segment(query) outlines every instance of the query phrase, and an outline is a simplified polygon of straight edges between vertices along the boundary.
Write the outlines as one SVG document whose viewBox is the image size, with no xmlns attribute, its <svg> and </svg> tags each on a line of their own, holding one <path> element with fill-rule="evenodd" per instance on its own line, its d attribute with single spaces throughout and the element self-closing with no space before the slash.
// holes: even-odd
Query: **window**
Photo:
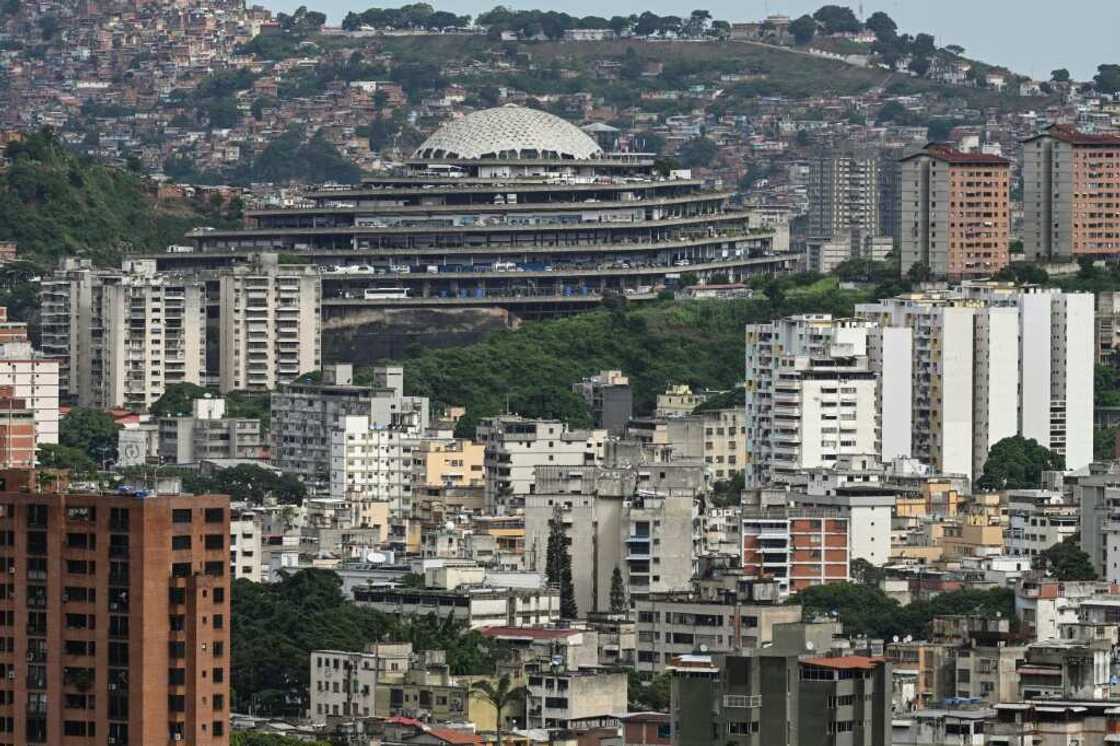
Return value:
<svg viewBox="0 0 1120 746">
<path fill-rule="evenodd" d="M 172 563 L 172 577 L 189 577 L 191 574 L 191 563 Z"/>
<path fill-rule="evenodd" d="M 186 643 L 182 641 L 171 641 L 169 644 L 169 656 L 173 659 L 181 659 L 186 657 Z"/>
<path fill-rule="evenodd" d="M 204 514 L 205 522 L 210 523 L 220 523 L 224 521 L 225 511 L 223 508 L 206 508 Z"/>
<path fill-rule="evenodd" d="M 224 619 L 223 615 L 219 614 L 215 614 L 212 619 L 212 625 L 214 629 L 223 629 L 224 625 Z"/>
<path fill-rule="evenodd" d="M 191 547 L 191 535 L 176 535 L 172 537 L 171 546 L 172 550 L 189 550 Z"/>
<path fill-rule="evenodd" d="M 225 592 L 225 588 L 215 588 L 213 591 L 213 599 L 214 603 L 224 603 Z"/>
<path fill-rule="evenodd" d="M 219 550 L 225 548 L 225 537 L 221 534 L 210 534 L 205 537 L 205 548 L 208 550 Z"/>
<path fill-rule="evenodd" d="M 170 712 L 185 712 L 185 696 L 181 695 L 168 695 L 168 707 Z"/>
<path fill-rule="evenodd" d="M 172 509 L 172 523 L 178 524 L 191 523 L 192 517 L 190 509 Z"/>
<path fill-rule="evenodd" d="M 171 668 L 169 671 L 169 686 L 181 686 L 185 685 L 186 675 L 185 668 Z"/>
</svg>

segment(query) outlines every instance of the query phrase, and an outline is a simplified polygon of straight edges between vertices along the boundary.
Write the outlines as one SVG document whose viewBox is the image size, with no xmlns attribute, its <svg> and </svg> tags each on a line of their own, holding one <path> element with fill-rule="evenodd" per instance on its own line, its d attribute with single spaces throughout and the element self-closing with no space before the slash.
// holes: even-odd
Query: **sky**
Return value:
<svg viewBox="0 0 1120 746">
<path fill-rule="evenodd" d="M 863 11 L 866 16 L 877 10 L 887 11 L 905 33 L 929 32 L 935 35 L 939 45 L 960 44 L 968 55 L 988 63 L 1008 66 L 1018 73 L 1045 80 L 1053 69 L 1066 67 L 1078 81 L 1090 79 L 1100 63 L 1120 63 L 1120 0 L 911 0 L 863 0 Z M 501 3 L 513 8 L 555 9 L 578 15 L 626 15 L 647 10 L 660 14 L 685 16 L 697 6 L 709 10 L 715 18 L 731 21 L 756 20 L 772 12 L 795 16 L 818 9 L 826 0 L 617 0 L 607 6 L 593 0 L 571 0 L 561 3 L 538 0 L 427 0 L 437 9 L 474 15 Z M 301 4 L 328 14 L 329 22 L 338 23 L 349 10 L 359 11 L 371 7 L 396 7 L 414 0 L 259 0 L 276 11 L 290 11 Z M 859 11 L 859 3 L 839 2 Z"/>
</svg>

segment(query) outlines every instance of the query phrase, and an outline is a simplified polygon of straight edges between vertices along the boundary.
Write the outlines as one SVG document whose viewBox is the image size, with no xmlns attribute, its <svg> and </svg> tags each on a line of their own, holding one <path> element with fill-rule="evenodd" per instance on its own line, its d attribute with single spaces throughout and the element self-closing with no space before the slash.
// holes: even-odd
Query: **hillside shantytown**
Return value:
<svg viewBox="0 0 1120 746">
<path fill-rule="evenodd" d="M 827 4 L 808 14 L 678 8 L 674 16 L 621 6 L 608 18 L 557 9 L 476 8 L 467 16 L 429 5 L 279 8 L 197 0 L 0 2 L 0 572 L 0 744 L 151 746 L 1106 746 L 1120 738 L 1120 118 L 1120 65 L 1102 48 L 1096 70 L 1017 71 L 953 42 L 953 24 L 906 30 L 884 10 Z M 1103 10 L 1049 8 L 1101 24 Z"/>
</svg>

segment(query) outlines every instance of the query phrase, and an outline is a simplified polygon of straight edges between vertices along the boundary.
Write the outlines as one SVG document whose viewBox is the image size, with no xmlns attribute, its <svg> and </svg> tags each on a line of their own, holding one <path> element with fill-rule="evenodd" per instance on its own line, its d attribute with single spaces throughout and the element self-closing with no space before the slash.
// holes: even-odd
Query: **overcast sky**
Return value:
<svg viewBox="0 0 1120 746">
<path fill-rule="evenodd" d="M 969 54 L 990 63 L 1007 65 L 1017 72 L 1039 78 L 1047 77 L 1052 68 L 1067 67 L 1076 79 L 1089 79 L 1102 62 L 1120 63 L 1120 0 L 902 0 L 867 0 L 862 4 L 865 15 L 882 9 L 892 16 L 906 33 L 925 31 L 936 35 L 939 45 L 960 44 Z M 607 4 L 593 0 L 570 0 L 558 3 L 532 0 L 506 0 L 503 4 L 517 8 L 552 8 L 575 14 L 609 15 L 639 13 L 648 9 L 660 14 L 687 15 L 694 7 L 705 7 L 717 18 L 733 21 L 757 19 L 771 12 L 797 16 L 825 4 L 825 0 L 713 0 L 705 5 L 691 5 L 685 0 L 621 0 Z M 349 11 L 371 7 L 397 7 L 411 0 L 259 0 L 276 10 L 291 10 L 301 4 L 327 13 L 332 23 L 337 23 Z M 428 0 L 438 9 L 473 15 L 499 4 L 498 0 Z M 858 11 L 858 3 L 846 3 Z"/>
</svg>

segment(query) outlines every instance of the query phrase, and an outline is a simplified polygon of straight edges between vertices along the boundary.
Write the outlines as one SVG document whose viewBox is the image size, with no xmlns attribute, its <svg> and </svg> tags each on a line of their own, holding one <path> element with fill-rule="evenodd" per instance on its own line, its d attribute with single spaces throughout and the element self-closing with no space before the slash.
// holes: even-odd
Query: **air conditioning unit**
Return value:
<svg viewBox="0 0 1120 746">
<path fill-rule="evenodd" d="M 8 679 L 13 680 L 16 678 L 14 669 L 8 672 Z"/>
<path fill-rule="evenodd" d="M 181 733 L 175 733 L 173 739 L 175 741 L 182 741 L 183 737 Z"/>
</svg>

